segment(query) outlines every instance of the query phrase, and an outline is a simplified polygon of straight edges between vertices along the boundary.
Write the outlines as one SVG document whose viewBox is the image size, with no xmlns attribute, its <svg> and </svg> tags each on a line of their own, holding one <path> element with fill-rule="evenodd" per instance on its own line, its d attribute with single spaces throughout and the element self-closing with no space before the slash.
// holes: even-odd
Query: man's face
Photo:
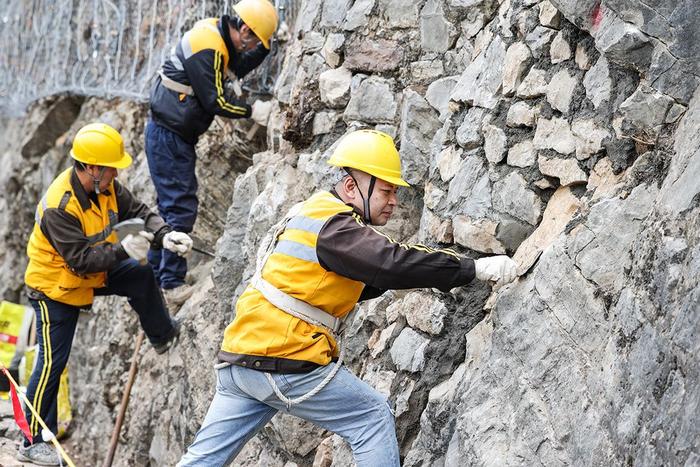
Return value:
<svg viewBox="0 0 700 467">
<path fill-rule="evenodd" d="M 109 167 L 104 167 L 104 171 L 100 180 L 99 186 L 101 193 L 108 189 L 113 180 L 117 177 L 119 171 L 115 168 Z M 87 170 L 91 173 L 94 178 L 100 177 L 100 172 L 103 167 L 95 165 L 88 165 Z"/>
<path fill-rule="evenodd" d="M 397 204 L 397 193 L 398 187 L 390 183 L 380 179 L 376 179 L 373 192 L 370 198 L 370 216 L 373 225 L 381 226 L 386 224 L 390 219 Z M 368 190 L 371 177 L 367 174 L 355 171 L 354 174 L 355 178 L 360 185 L 363 197 L 367 195 Z M 362 198 L 358 195 L 356 199 L 357 203 L 356 207 L 363 211 Z"/>
<path fill-rule="evenodd" d="M 239 30 L 239 36 L 241 49 L 245 52 L 255 49 L 261 42 L 260 40 L 254 33 L 247 25 L 243 24 Z"/>
</svg>

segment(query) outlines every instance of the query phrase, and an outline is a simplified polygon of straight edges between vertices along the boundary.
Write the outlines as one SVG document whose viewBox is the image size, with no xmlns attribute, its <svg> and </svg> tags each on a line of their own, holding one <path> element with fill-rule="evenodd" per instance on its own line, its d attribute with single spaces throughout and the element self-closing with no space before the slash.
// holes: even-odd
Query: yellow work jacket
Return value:
<svg viewBox="0 0 700 467">
<path fill-rule="evenodd" d="M 319 233 L 327 220 L 339 213 L 351 211 L 353 209 L 325 190 L 314 195 L 302 204 L 300 211 L 290 219 L 262 269 L 262 277 L 283 292 L 337 317 L 343 317 L 355 307 L 364 287 L 364 283 L 347 278 L 325 269 L 320 265 L 316 253 L 316 244 Z M 237 301 L 235 320 L 226 328 L 219 358 L 224 361 L 241 363 L 240 356 L 258 356 L 290 361 L 309 362 L 316 365 L 327 365 L 338 353 L 337 345 L 332 335 L 324 328 L 310 324 L 275 307 L 257 290 L 249 285 Z M 254 361 L 254 366 L 260 365 L 261 361 Z"/>
<path fill-rule="evenodd" d="M 42 217 L 48 209 L 61 209 L 78 220 L 91 245 L 96 245 L 107 242 L 114 244 L 118 241 L 116 235 L 111 229 L 118 220 L 118 207 L 113 183 L 106 192 L 98 195 L 99 207 L 92 203 L 84 210 L 75 194 L 71 179 L 72 169 L 67 169 L 54 180 L 37 206 L 34 226 L 27 248 L 29 263 L 25 273 L 25 281 L 26 285 L 44 294 L 50 299 L 73 306 L 88 306 L 92 304 L 94 294 L 93 289 L 105 286 L 106 272 L 98 272 L 81 275 L 72 270 L 47 239 L 41 228 Z"/>
</svg>

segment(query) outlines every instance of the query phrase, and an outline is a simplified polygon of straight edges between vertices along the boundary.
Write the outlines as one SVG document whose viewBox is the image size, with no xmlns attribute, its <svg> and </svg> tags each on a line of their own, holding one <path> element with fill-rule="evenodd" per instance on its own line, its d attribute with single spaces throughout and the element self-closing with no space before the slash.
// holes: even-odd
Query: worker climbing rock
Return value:
<svg viewBox="0 0 700 467">
<path fill-rule="evenodd" d="M 241 79 L 261 63 L 269 53 L 271 38 L 276 29 L 278 18 L 274 6 L 267 0 L 242 0 L 233 7 L 234 15 L 200 20 L 181 39 L 163 65 L 151 93 L 150 102 L 151 116 L 145 130 L 145 147 L 150 173 L 157 192 L 159 213 L 167 223 L 182 232 L 191 233 L 195 222 L 198 208 L 195 145 L 198 139 L 208 128 L 216 115 L 228 118 L 251 118 L 257 123 L 266 125 L 270 107 L 261 101 L 256 101 L 252 107 L 245 102 L 225 92 L 224 84 L 229 72 Z M 176 307 L 187 300 L 194 290 L 185 283 L 187 268 L 186 258 L 166 251 L 154 250 L 149 253 L 149 258 L 168 303 Z"/>
<path fill-rule="evenodd" d="M 474 278 L 506 283 L 515 279 L 515 263 L 505 255 L 474 260 L 460 256 L 451 250 L 396 242 L 373 227 L 387 224 L 397 205 L 397 188 L 408 184 L 402 179 L 399 154 L 390 136 L 374 130 L 359 130 L 346 135 L 339 143 L 328 162 L 345 170 L 345 175 L 331 191 L 321 191 L 295 206 L 272 231 L 253 279 L 237 301 L 235 319 L 226 329 L 218 359 L 216 392 L 200 429 L 178 466 L 222 466 L 234 458 L 248 441 L 280 410 L 305 419 L 341 436 L 349 443 L 358 466 L 399 466 L 399 451 L 392 412 L 386 398 L 342 366 L 344 348 L 337 334 L 343 327 L 343 320 L 359 301 L 379 296 L 388 289 L 437 288 L 446 291 L 469 283 Z"/>
<path fill-rule="evenodd" d="M 25 276 L 29 300 L 35 311 L 38 348 L 37 362 L 27 387 L 27 398 L 53 433 L 57 433 L 57 395 L 60 376 L 67 363 L 80 310 L 91 307 L 95 295 L 117 295 L 126 297 L 138 316 L 142 327 L 156 353 L 166 352 L 176 341 L 181 326 L 170 317 L 151 268 L 146 260 L 149 249 L 163 247 L 180 254 L 186 254 L 193 243 L 187 234 L 175 231 L 115 179 L 119 170 L 130 165 L 133 159 L 124 150 L 122 137 L 115 129 L 103 123 L 94 123 L 81 128 L 75 136 L 70 154 L 74 165 L 60 174 L 51 184 L 37 206 L 34 226 L 27 247 L 29 261 Z M 25 440 L 19 449 L 18 459 L 43 465 L 60 465 L 58 456 L 42 436 L 39 421 L 32 415 L 29 424 L 34 443 Z M 134 218 L 145 220 L 145 230 L 127 235 L 119 243 L 113 228 L 117 223 Z"/>
</svg>

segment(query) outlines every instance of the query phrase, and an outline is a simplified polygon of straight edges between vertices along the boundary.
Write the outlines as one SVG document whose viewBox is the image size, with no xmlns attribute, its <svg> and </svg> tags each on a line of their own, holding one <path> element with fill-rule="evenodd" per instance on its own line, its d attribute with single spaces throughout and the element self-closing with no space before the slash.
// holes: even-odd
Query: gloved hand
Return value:
<svg viewBox="0 0 700 467">
<path fill-rule="evenodd" d="M 163 236 L 163 247 L 172 252 L 176 253 L 180 256 L 183 256 L 190 252 L 193 245 L 193 241 L 188 234 L 182 232 L 172 231 Z"/>
<path fill-rule="evenodd" d="M 154 234 L 144 231 L 140 231 L 137 235 L 129 234 L 121 241 L 121 245 L 130 258 L 134 259 L 143 264 L 146 262 L 147 254 L 150 248 L 151 242 L 154 238 Z"/>
<path fill-rule="evenodd" d="M 475 271 L 477 279 L 484 281 L 494 281 L 498 283 L 505 284 L 513 281 L 517 276 L 517 265 L 512 259 L 504 255 L 488 257 L 475 260 Z"/>
<path fill-rule="evenodd" d="M 277 40 L 281 42 L 285 42 L 289 40 L 290 39 L 290 35 L 289 28 L 286 22 L 283 21 L 278 27 L 276 32 L 276 36 Z"/>
<path fill-rule="evenodd" d="M 272 106 L 272 101 L 265 101 L 257 100 L 252 104 L 251 118 L 258 124 L 262 126 L 267 126 Z"/>
</svg>

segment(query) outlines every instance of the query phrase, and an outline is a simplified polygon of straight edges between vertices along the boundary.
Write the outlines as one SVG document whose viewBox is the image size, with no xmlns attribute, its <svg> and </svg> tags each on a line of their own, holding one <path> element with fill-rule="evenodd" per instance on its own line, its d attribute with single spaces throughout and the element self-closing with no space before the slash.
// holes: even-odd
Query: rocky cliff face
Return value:
<svg viewBox="0 0 700 467">
<path fill-rule="evenodd" d="M 200 194 L 206 207 L 195 230 L 197 241 L 216 248 L 216 261 L 193 258 L 197 293 L 178 311 L 186 329 L 179 345 L 163 357 L 144 347 L 117 458 L 117 465 L 174 465 L 198 428 L 214 390 L 214 357 L 235 300 L 252 274 L 257 247 L 263 235 L 292 204 L 334 181 L 325 161 L 337 139 L 349 130 L 371 126 L 396 136 L 412 188 L 400 192 L 402 207 L 385 231 L 402 239 L 455 246 L 467 256 L 508 253 L 518 260 L 520 279 L 497 291 L 480 282 L 445 294 L 434 290 L 396 291 L 362 305 L 348 331 L 349 367 L 393 401 L 404 465 L 699 465 L 700 297 L 700 159 L 698 69 L 698 7 L 691 2 L 482 0 L 306 0 L 301 3 L 275 93 L 266 142 L 243 143 L 246 122 L 217 127 L 200 142 Z M 145 108 L 135 104 L 60 97 L 38 106 L 25 120 L 4 125 L 7 194 L 1 200 L 10 220 L 3 227 L 3 293 L 12 299 L 20 296 L 24 246 L 32 221 L 33 205 L 65 159 L 70 140 L 80 124 L 100 118 L 125 131 L 137 165 L 123 174 L 127 184 L 149 200 L 154 198 L 141 148 Z M 71 360 L 76 421 L 74 451 L 89 464 L 102 458 L 125 380 L 137 324 L 125 301 L 108 298 L 81 320 Z M 235 461 L 236 465 L 349 465 L 350 449 L 336 436 L 280 413 Z M 251 164 L 230 155 L 253 155 Z"/>
</svg>

